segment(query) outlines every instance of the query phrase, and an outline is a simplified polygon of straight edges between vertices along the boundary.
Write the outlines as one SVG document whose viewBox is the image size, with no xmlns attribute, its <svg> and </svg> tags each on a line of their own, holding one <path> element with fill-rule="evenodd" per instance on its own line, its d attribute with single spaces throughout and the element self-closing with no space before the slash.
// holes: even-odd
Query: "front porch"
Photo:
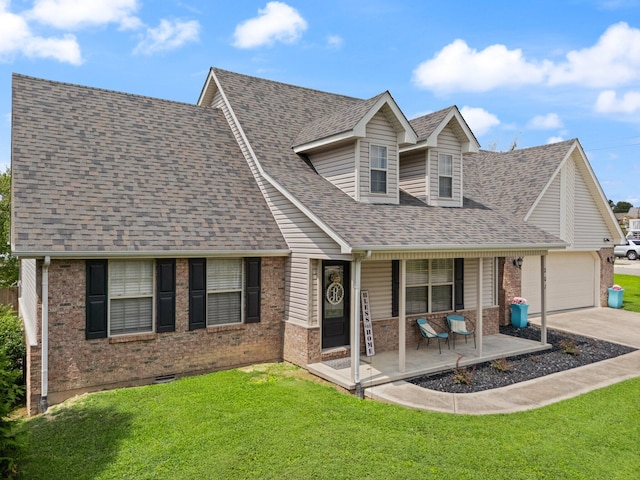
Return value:
<svg viewBox="0 0 640 480">
<path fill-rule="evenodd" d="M 475 349 L 471 338 L 466 344 L 463 338 L 457 338 L 455 350 L 442 343 L 442 355 L 438 350 L 437 341 L 432 340 L 427 348 L 426 341 L 421 344 L 420 349 L 410 348 L 406 350 L 404 371 L 401 371 L 398 350 L 381 352 L 371 357 L 360 355 L 359 362 L 359 374 L 360 384 L 364 388 L 433 373 L 454 369 L 459 358 L 459 366 L 467 366 L 506 357 L 549 349 L 552 345 L 501 334 L 482 336 L 482 350 Z M 355 390 L 356 386 L 351 368 L 351 357 L 326 361 L 307 365 L 307 369 L 313 374 L 349 390 Z"/>
</svg>

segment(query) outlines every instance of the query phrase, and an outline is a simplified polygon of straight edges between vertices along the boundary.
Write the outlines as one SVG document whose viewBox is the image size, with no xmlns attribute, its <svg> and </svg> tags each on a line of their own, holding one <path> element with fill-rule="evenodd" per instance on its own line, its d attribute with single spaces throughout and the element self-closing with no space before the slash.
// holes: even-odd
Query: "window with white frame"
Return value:
<svg viewBox="0 0 640 480">
<path fill-rule="evenodd" d="M 122 261 L 109 261 L 109 335 L 116 335 L 149 332 L 153 332 L 154 288 L 154 260 Z"/>
<path fill-rule="evenodd" d="M 209 258 L 207 262 L 207 326 L 242 322 L 243 268 L 243 262 L 241 258 Z"/>
<path fill-rule="evenodd" d="M 370 148 L 370 193 L 380 193 L 387 194 L 387 146 L 371 145 Z"/>
<path fill-rule="evenodd" d="M 441 259 L 423 260 L 411 260 L 406 262 L 406 310 L 407 314 L 429 313 L 453 310 L 454 268 L 454 259 Z"/>
<path fill-rule="evenodd" d="M 442 154 L 438 154 L 438 175 L 439 189 L 438 196 L 442 198 L 452 198 L 453 168 L 453 159 L 452 155 Z"/>
</svg>

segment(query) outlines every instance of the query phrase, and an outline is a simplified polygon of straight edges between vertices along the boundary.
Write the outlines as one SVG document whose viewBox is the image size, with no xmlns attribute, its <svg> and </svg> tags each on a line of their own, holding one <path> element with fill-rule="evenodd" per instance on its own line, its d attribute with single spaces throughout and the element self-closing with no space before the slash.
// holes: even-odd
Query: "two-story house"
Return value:
<svg viewBox="0 0 640 480">
<path fill-rule="evenodd" d="M 354 390 L 390 379 L 415 376 L 429 367 L 407 368 L 407 350 L 418 346 L 417 316 L 437 319 L 456 311 L 475 320 L 477 346 L 472 361 L 483 361 L 483 339 L 497 334 L 499 325 L 508 321 L 509 299 L 522 293 L 525 269 L 537 263 L 528 285 L 539 293 L 544 329 L 546 312 L 545 269 L 552 252 L 572 249 L 565 210 L 538 216 L 559 179 L 561 196 L 576 206 L 578 177 L 590 199 L 580 214 L 600 228 L 587 244 L 599 275 L 590 286 L 591 305 L 599 305 L 613 274 L 606 261 L 620 232 L 609 209 L 600 208 L 605 199 L 577 140 L 527 152 L 523 176 L 536 172 L 540 180 L 515 193 L 502 167 L 516 158 L 483 151 L 456 106 L 409 121 L 388 91 L 366 100 L 303 88 L 211 68 L 196 106 L 15 75 L 13 91 L 12 154 L 13 193 L 12 248 L 22 261 L 20 306 L 28 342 L 29 409 L 32 413 L 80 392 L 146 383 L 258 362 L 286 360 Z M 361 379 L 365 337 L 361 325 L 363 291 L 376 352 L 397 355 L 394 371 L 377 378 Z M 327 362 L 345 359 L 347 375 L 331 373 Z M 575 176 L 557 175 L 570 161 Z M 559 218 L 557 230 L 546 224 Z"/>
</svg>

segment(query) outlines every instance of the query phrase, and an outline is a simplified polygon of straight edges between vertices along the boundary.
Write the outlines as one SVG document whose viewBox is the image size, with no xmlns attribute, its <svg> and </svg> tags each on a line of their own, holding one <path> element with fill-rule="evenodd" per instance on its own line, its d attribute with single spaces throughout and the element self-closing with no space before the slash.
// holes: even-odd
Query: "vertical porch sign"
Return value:
<svg viewBox="0 0 640 480">
<path fill-rule="evenodd" d="M 366 291 L 361 291 L 361 307 L 363 323 L 364 333 L 364 339 L 366 350 L 366 355 L 370 357 L 375 355 L 374 341 L 371 317 L 368 291 L 364 290 Z"/>
</svg>

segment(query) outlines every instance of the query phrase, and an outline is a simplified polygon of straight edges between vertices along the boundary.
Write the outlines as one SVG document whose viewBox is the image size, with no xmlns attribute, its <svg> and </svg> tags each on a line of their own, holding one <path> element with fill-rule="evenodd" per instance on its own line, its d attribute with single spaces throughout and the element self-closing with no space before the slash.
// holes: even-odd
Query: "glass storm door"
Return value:
<svg viewBox="0 0 640 480">
<path fill-rule="evenodd" d="M 336 261 L 323 261 L 322 316 L 322 348 L 328 348 L 348 345 L 350 340 L 350 282 L 349 278 L 350 262 Z"/>
</svg>

